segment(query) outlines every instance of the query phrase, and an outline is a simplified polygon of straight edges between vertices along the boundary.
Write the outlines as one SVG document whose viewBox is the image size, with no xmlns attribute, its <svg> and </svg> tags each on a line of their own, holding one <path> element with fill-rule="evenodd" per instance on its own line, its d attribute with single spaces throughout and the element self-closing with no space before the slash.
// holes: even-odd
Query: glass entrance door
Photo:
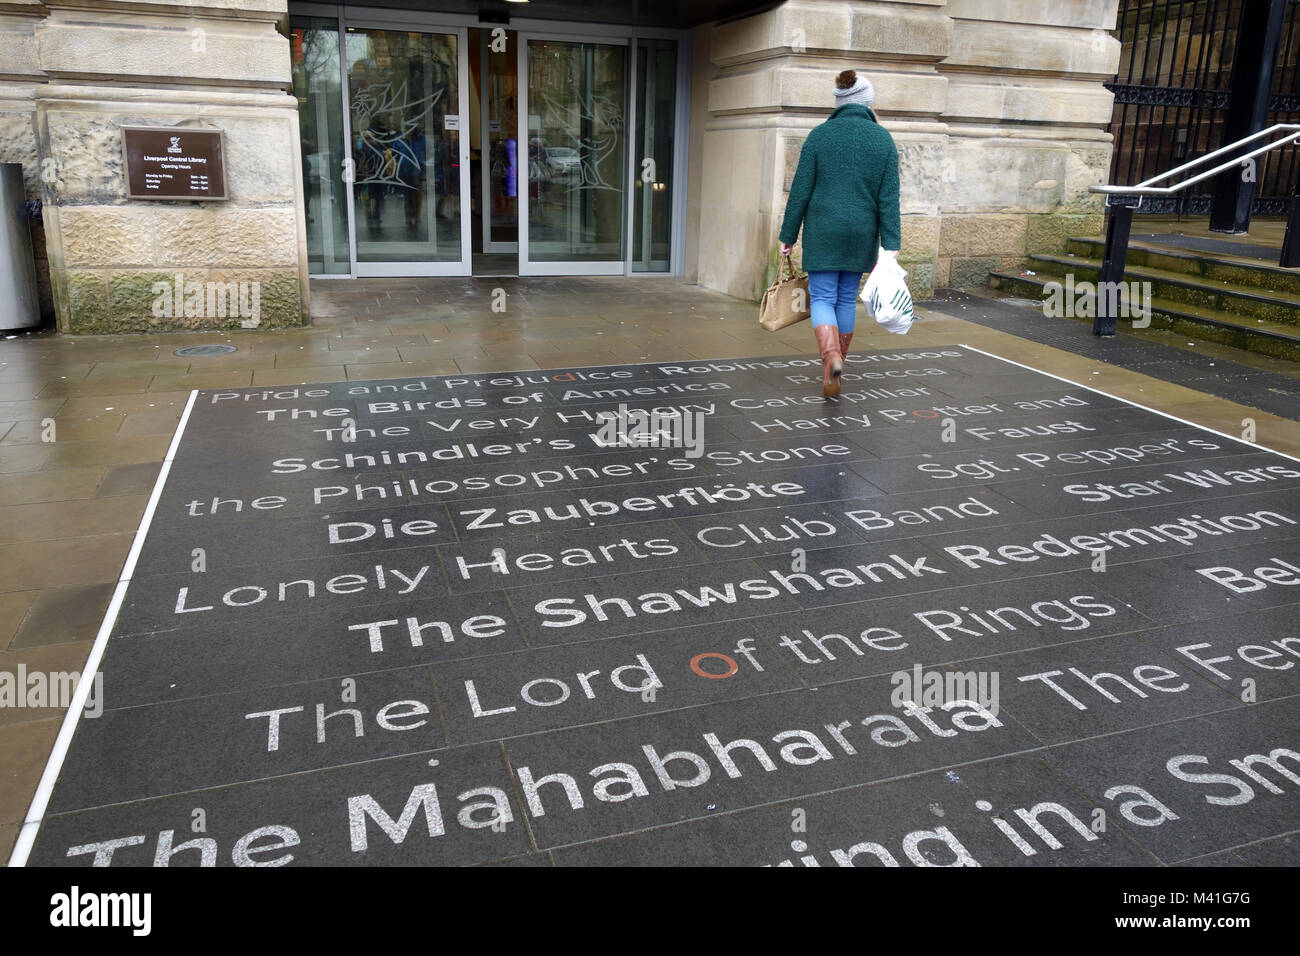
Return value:
<svg viewBox="0 0 1300 956">
<path fill-rule="evenodd" d="M 628 99 L 628 45 L 614 42 L 519 35 L 519 75 L 524 78 L 525 108 L 519 111 L 520 173 L 526 172 L 526 189 L 520 189 L 521 211 L 519 225 L 520 274 L 528 275 L 624 274 L 628 167 L 625 112 Z"/>
<path fill-rule="evenodd" d="M 399 275 L 469 275 L 469 224 L 461 211 L 469 208 L 468 175 L 469 150 L 465 127 L 468 123 L 466 30 L 442 33 L 348 26 L 344 47 L 351 162 L 354 274 L 362 276 Z"/>
<path fill-rule="evenodd" d="M 399 276 L 472 275 L 476 259 L 482 275 L 608 275 L 681 272 L 685 124 L 683 97 L 689 57 L 681 53 L 676 32 L 575 25 L 578 35 L 541 21 L 527 21 L 522 32 L 478 25 L 471 17 L 314 3 L 293 5 L 291 49 L 302 143 L 302 175 L 309 264 L 312 276 Z"/>
</svg>

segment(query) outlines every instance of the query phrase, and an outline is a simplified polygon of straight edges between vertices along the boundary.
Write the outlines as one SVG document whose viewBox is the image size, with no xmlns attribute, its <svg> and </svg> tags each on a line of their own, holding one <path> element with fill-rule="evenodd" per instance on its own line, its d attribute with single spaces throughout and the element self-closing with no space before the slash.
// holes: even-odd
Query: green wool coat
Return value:
<svg viewBox="0 0 1300 956">
<path fill-rule="evenodd" d="M 877 123 L 867 106 L 849 103 L 836 109 L 826 121 L 813 129 L 805 139 L 790 192 L 779 240 L 792 246 L 803 226 L 802 268 L 807 271 L 869 272 L 875 265 L 879 246 L 895 251 L 901 248 L 898 159 L 897 150 L 890 134 Z"/>
</svg>

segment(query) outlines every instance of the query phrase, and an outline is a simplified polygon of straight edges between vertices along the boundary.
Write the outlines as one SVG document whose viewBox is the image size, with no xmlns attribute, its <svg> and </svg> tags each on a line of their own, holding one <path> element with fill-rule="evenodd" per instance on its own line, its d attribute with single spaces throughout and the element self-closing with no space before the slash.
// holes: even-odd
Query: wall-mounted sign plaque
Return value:
<svg viewBox="0 0 1300 956">
<path fill-rule="evenodd" d="M 122 127 L 127 180 L 127 196 L 132 199 L 227 200 L 224 170 L 224 136 L 220 130 L 167 127 L 160 128 Z"/>
</svg>

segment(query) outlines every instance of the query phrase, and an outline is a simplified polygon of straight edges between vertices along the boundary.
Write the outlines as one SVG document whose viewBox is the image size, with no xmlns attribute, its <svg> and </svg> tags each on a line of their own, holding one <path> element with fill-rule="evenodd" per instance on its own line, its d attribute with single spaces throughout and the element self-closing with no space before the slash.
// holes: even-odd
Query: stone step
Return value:
<svg viewBox="0 0 1300 956">
<path fill-rule="evenodd" d="M 1126 262 L 1129 267 L 1143 267 L 1200 277 L 1206 281 L 1256 289 L 1269 290 L 1300 296 L 1300 269 L 1283 269 L 1275 263 L 1255 262 L 1164 246 L 1148 241 L 1130 242 Z M 1067 251 L 1076 255 L 1101 261 L 1104 254 L 1104 240 L 1096 237 L 1073 237 L 1068 240 Z"/>
<path fill-rule="evenodd" d="M 1300 331 L 1295 326 L 1261 319 L 1244 318 L 1240 315 L 1170 300 L 1152 298 L 1151 329 L 1165 329 L 1184 335 L 1287 360 L 1300 361 Z M 990 288 L 1027 298 L 1040 299 L 1045 297 L 1047 283 L 1057 281 L 1052 275 L 1022 276 L 1011 272 L 992 272 L 989 279 Z M 1079 320 L 1091 323 L 1091 317 L 1072 316 Z M 1129 322 L 1122 319 L 1119 324 L 1122 330 Z"/>
<path fill-rule="evenodd" d="M 1130 260 L 1125 271 L 1125 281 L 1151 282 L 1153 297 L 1211 310 L 1238 315 L 1245 319 L 1264 319 L 1282 324 L 1300 327 L 1300 294 L 1243 286 L 1216 280 L 1134 264 Z M 1028 257 L 1028 269 L 1062 278 L 1068 273 L 1073 273 L 1076 282 L 1086 281 L 1095 283 L 1100 278 L 1101 260 L 1067 255 L 1039 254 Z"/>
</svg>

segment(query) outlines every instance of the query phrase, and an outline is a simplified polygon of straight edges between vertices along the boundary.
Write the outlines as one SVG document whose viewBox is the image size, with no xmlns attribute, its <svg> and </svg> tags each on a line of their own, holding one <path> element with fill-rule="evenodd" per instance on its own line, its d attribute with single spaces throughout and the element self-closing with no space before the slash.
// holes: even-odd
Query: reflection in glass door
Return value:
<svg viewBox="0 0 1300 956">
<path fill-rule="evenodd" d="M 344 141 L 340 87 L 340 47 L 337 20 L 323 17 L 293 17 L 291 45 L 294 89 L 299 99 L 298 117 L 301 140 L 303 186 L 309 268 L 313 275 L 347 275 L 351 272 L 348 213 L 343 175 L 345 167 L 342 149 Z"/>
<path fill-rule="evenodd" d="M 303 4 L 292 18 L 292 64 L 302 143 L 302 174 L 309 264 L 312 275 L 367 276 L 470 275 L 473 250 L 489 254 L 476 257 L 484 270 L 517 270 L 524 275 L 603 275 L 680 272 L 686 123 L 683 97 L 690 54 L 675 31 L 634 30 L 567 35 L 535 22 L 530 33 L 459 25 L 470 20 L 341 6 Z"/>
<path fill-rule="evenodd" d="M 487 30 L 481 30 L 480 70 L 481 80 L 480 110 L 483 172 L 481 177 L 483 185 L 483 252 L 488 253 L 516 253 L 518 248 L 519 178 L 517 37 L 513 32 L 505 31 L 498 37 Z"/>
<path fill-rule="evenodd" d="M 468 147 L 462 137 L 461 118 L 467 115 L 465 96 L 464 30 L 454 34 L 409 32 L 349 26 L 345 42 L 348 106 L 350 124 L 356 275 L 468 274 L 468 231 L 461 215 L 462 205 L 468 206 L 468 180 L 462 183 L 462 170 L 468 170 Z"/>
<path fill-rule="evenodd" d="M 633 236 L 631 266 L 633 272 L 668 272 L 671 266 L 673 214 L 676 187 L 673 167 L 676 150 L 675 127 L 677 116 L 677 40 L 643 38 L 638 40 L 636 62 L 634 184 Z"/>
<path fill-rule="evenodd" d="M 520 222 L 520 270 L 522 274 L 623 274 L 626 233 L 626 162 L 627 46 L 614 43 L 531 38 L 520 35 L 520 75 L 526 77 L 526 109 L 519 112 L 519 138 L 526 147 L 520 159 L 521 172 L 527 170 L 527 189 L 520 191 L 524 207 Z"/>
</svg>

